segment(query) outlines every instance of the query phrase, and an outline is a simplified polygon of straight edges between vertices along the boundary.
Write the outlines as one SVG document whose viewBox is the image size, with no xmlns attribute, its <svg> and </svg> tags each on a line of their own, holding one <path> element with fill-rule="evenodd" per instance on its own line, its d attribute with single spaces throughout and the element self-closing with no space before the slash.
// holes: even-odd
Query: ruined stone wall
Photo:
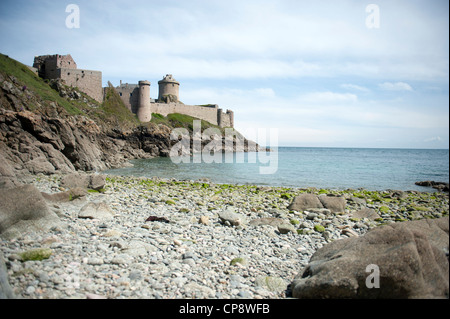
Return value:
<svg viewBox="0 0 450 319">
<path fill-rule="evenodd" d="M 49 79 L 54 79 L 58 78 L 59 73 L 58 69 L 61 68 L 77 69 L 77 66 L 70 54 L 66 55 L 59 55 L 50 55 L 36 56 L 34 59 L 33 67 L 38 69 L 38 73 L 42 78 Z"/>
<path fill-rule="evenodd" d="M 56 55 L 56 67 L 59 68 L 66 68 L 77 69 L 77 65 L 73 59 L 70 54 L 66 55 Z"/>
<path fill-rule="evenodd" d="M 178 113 L 187 115 L 201 119 L 222 127 L 233 127 L 233 113 L 224 113 L 217 105 L 211 106 L 188 105 L 177 103 L 151 103 L 151 109 L 153 113 L 158 113 L 164 116 L 174 113 Z M 219 118 L 221 118 L 221 126 L 219 123 Z"/>
<path fill-rule="evenodd" d="M 222 111 L 222 109 L 218 109 L 218 116 L 217 114 L 218 120 L 218 125 L 221 127 L 234 127 L 234 115 L 233 111 L 228 110 L 225 112 Z"/>
<path fill-rule="evenodd" d="M 127 84 L 122 84 L 120 85 L 121 86 L 115 87 L 115 89 L 120 96 L 125 105 L 132 113 L 136 114 L 138 109 L 139 101 L 139 86 L 136 84 L 131 84 L 125 83 Z"/>
<path fill-rule="evenodd" d="M 55 78 L 60 78 L 64 81 L 66 85 L 74 87 L 78 87 L 78 89 L 93 98 L 97 101 L 101 103 L 103 100 L 102 75 L 101 71 L 84 70 L 80 69 L 64 68 L 60 68 L 58 71 L 59 75 Z"/>
<path fill-rule="evenodd" d="M 45 79 L 62 79 L 67 86 L 78 87 L 78 89 L 101 103 L 103 100 L 102 73 L 99 71 L 77 69 L 77 65 L 70 54 L 66 55 L 61 55 L 58 54 L 54 55 L 50 55 L 36 56 L 34 59 L 33 67 L 37 69 L 39 76 Z"/>
</svg>

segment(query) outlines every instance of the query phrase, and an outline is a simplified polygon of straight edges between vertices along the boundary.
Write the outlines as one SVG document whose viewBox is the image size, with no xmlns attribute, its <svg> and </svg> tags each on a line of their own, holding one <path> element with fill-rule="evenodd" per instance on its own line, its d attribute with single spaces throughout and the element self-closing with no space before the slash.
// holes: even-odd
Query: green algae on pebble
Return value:
<svg viewBox="0 0 450 319">
<path fill-rule="evenodd" d="M 20 255 L 22 261 L 41 261 L 50 257 L 52 253 L 52 250 L 48 248 L 37 248 L 39 249 L 34 249 L 23 252 Z"/>
</svg>

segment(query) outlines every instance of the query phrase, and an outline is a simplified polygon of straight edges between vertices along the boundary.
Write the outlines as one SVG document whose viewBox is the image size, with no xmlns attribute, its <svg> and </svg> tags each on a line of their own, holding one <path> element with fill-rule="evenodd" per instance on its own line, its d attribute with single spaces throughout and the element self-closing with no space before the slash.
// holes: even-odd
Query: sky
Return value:
<svg viewBox="0 0 450 319">
<path fill-rule="evenodd" d="M 102 70 L 103 84 L 136 83 L 140 80 L 151 81 L 151 98 L 157 98 L 157 82 L 170 73 L 180 84 L 180 100 L 186 104 L 218 104 L 220 108 L 234 110 L 236 129 L 246 134 L 255 135 L 258 142 L 269 141 L 269 136 L 277 136 L 277 146 L 323 147 L 416 148 L 449 148 L 449 0 L 330 0 L 312 1 L 290 0 L 168 0 L 86 1 L 0 0 L 0 52 L 28 65 L 32 65 L 34 56 L 48 54 L 71 54 L 79 69 Z M 75 17 L 71 4 L 75 4 L 79 10 L 78 21 Z"/>
</svg>

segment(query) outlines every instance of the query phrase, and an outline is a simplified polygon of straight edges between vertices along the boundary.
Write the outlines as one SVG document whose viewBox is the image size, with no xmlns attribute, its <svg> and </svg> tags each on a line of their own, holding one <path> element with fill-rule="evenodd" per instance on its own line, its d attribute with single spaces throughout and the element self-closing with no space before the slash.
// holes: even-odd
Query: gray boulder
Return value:
<svg viewBox="0 0 450 319">
<path fill-rule="evenodd" d="M 293 296 L 299 298 L 449 298 L 449 262 L 448 258 L 449 238 L 449 217 L 432 220 L 428 219 L 391 224 L 375 228 L 360 237 L 353 237 L 332 242 L 317 251 L 312 257 L 309 263 L 294 280 L 291 287 Z"/>
<path fill-rule="evenodd" d="M 62 177 L 61 181 L 60 182 L 60 186 L 63 187 L 71 189 L 74 188 L 82 188 L 86 189 L 88 187 L 89 183 L 89 175 L 85 173 L 81 172 L 77 172 L 69 174 L 68 174 Z"/>
<path fill-rule="evenodd" d="M 97 190 L 104 188 L 106 181 L 105 175 L 97 174 L 87 174 L 83 172 L 77 172 L 66 175 L 61 179 L 60 186 L 67 188 L 88 188 L 92 189 Z"/>
<path fill-rule="evenodd" d="M 82 207 L 78 215 L 78 218 L 92 219 L 105 220 L 109 220 L 114 218 L 114 213 L 110 207 L 105 203 L 101 202 L 97 203 L 93 202 L 91 202 Z"/>
<path fill-rule="evenodd" d="M 312 194 L 300 194 L 294 198 L 292 202 L 288 207 L 289 210 L 302 211 L 312 208 L 324 208 L 322 204 L 316 195 Z"/>
<path fill-rule="evenodd" d="M 46 231 L 55 226 L 61 225 L 58 216 L 49 209 L 40 191 L 35 187 L 31 185 L 26 185 L 15 188 L 7 189 L 0 189 L 0 236 L 6 238 L 13 238 L 29 232 L 38 231 Z"/>
<path fill-rule="evenodd" d="M 254 219 L 249 222 L 249 225 L 254 226 L 268 225 L 276 227 L 278 226 L 286 223 L 286 221 L 280 218 L 268 217 L 266 218 L 258 218 Z"/>
<path fill-rule="evenodd" d="M 293 225 L 286 223 L 282 224 L 277 226 L 278 231 L 282 234 L 286 234 L 290 232 L 296 233 L 296 229 Z"/>
<path fill-rule="evenodd" d="M 319 195 L 318 198 L 323 206 L 328 209 L 333 213 L 343 212 L 345 211 L 346 203 L 347 203 L 345 198 L 340 196 L 335 196 Z"/>
<path fill-rule="evenodd" d="M 232 209 L 228 209 L 224 211 L 219 213 L 219 218 L 223 224 L 227 225 L 236 226 L 241 226 L 247 223 L 246 217 L 244 215 L 237 213 Z"/>
<path fill-rule="evenodd" d="M 99 190 L 103 189 L 106 183 L 106 177 L 105 175 L 97 174 L 91 174 L 89 178 L 89 183 L 88 188 L 95 190 Z"/>
<path fill-rule="evenodd" d="M 364 208 L 362 209 L 357 211 L 352 214 L 352 217 L 360 219 L 367 218 L 371 220 L 375 220 L 381 217 L 379 215 L 374 209 L 370 208 Z"/>
</svg>

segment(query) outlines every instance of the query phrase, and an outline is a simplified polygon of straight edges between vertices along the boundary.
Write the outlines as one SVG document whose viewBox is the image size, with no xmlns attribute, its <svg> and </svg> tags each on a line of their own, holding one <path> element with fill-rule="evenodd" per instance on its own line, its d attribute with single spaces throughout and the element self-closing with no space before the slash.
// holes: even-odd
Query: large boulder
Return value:
<svg viewBox="0 0 450 319">
<path fill-rule="evenodd" d="M 0 189 L 0 236 L 4 238 L 13 238 L 24 234 L 28 232 L 39 231 L 45 231 L 60 224 L 59 218 L 54 212 L 50 211 L 40 191 L 32 185 L 26 185 L 15 188 L 5 189 Z"/>
<path fill-rule="evenodd" d="M 297 196 L 296 196 L 288 207 L 289 210 L 302 211 L 309 209 L 320 208 L 324 208 L 322 204 L 316 195 L 312 194 L 301 194 Z"/>
<path fill-rule="evenodd" d="M 114 212 L 106 203 L 102 202 L 94 203 L 96 202 L 90 202 L 83 206 L 78 214 L 78 218 L 91 219 L 105 220 L 109 220 L 114 218 Z"/>
<path fill-rule="evenodd" d="M 375 220 L 379 218 L 380 218 L 380 216 L 374 209 L 370 208 L 365 208 L 361 209 L 352 213 L 352 218 L 363 219 L 363 218 L 367 218 L 370 220 Z"/>
<path fill-rule="evenodd" d="M 334 196 L 330 196 L 323 194 L 318 196 L 314 194 L 301 194 L 296 196 L 288 207 L 289 210 L 301 211 L 315 209 L 320 209 L 324 208 L 328 209 L 333 213 L 344 212 L 346 205 L 346 199 L 343 197 Z"/>
<path fill-rule="evenodd" d="M 88 188 L 89 182 L 89 175 L 83 172 L 73 172 L 75 173 L 68 174 L 62 177 L 61 181 L 60 182 L 60 186 L 66 188 L 70 189 L 73 188 L 84 188 L 84 189 Z"/>
<path fill-rule="evenodd" d="M 346 204 L 347 202 L 345 198 L 341 196 L 328 196 L 324 194 L 317 197 L 325 208 L 330 210 L 333 213 L 344 212 L 345 210 Z"/>
<path fill-rule="evenodd" d="M 100 190 L 105 187 L 106 181 L 106 176 L 99 174 L 87 174 L 83 172 L 74 172 L 76 173 L 67 174 L 61 179 L 60 186 L 71 189 L 74 188 L 84 188 L 84 189 L 88 188 L 96 190 Z"/>
<path fill-rule="evenodd" d="M 449 262 L 448 258 L 449 238 L 449 218 L 445 217 L 434 220 L 429 219 L 399 223 L 377 227 L 360 237 L 353 237 L 336 241 L 329 244 L 318 250 L 312 257 L 309 263 L 294 280 L 291 287 L 293 296 L 297 298 L 449 298 Z"/>
<path fill-rule="evenodd" d="M 95 190 L 99 190 L 103 189 L 106 183 L 106 177 L 105 175 L 97 174 L 91 174 L 89 178 L 89 183 L 88 188 Z"/>
</svg>

